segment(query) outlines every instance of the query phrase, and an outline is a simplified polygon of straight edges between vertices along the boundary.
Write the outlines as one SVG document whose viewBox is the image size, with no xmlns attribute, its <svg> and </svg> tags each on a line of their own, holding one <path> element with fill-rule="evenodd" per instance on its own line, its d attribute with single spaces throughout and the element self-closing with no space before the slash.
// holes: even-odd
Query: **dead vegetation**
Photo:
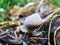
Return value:
<svg viewBox="0 0 60 45">
<path fill-rule="evenodd" d="M 23 7 L 17 6 L 18 5 L 12 6 L 14 7 L 5 12 L 6 20 L 8 19 L 9 20 L 6 22 L 0 22 L 0 39 L 3 45 L 5 44 L 12 45 L 19 45 L 17 44 L 21 45 L 19 44 L 24 45 L 57 45 L 58 44 L 59 45 L 59 38 L 60 40 L 59 36 L 60 37 L 59 35 L 60 31 L 59 34 L 58 32 L 56 36 L 56 33 L 59 28 L 60 30 L 59 25 L 60 27 L 60 8 L 55 5 L 51 4 L 48 2 L 50 0 L 44 1 L 46 0 L 42 0 L 39 2 L 32 2 L 28 4 Z M 9 21 L 10 18 L 12 20 Z"/>
</svg>

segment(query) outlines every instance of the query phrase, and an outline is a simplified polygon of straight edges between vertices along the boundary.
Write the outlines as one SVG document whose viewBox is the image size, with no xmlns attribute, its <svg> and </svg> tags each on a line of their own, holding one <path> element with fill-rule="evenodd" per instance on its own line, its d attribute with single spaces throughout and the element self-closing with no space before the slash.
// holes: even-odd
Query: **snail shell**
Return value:
<svg viewBox="0 0 60 45">
<path fill-rule="evenodd" d="M 42 23 L 42 19 L 39 15 L 38 13 L 34 13 L 36 14 L 32 14 L 32 15 L 27 17 L 24 22 L 24 25 L 27 26 L 37 26 L 41 24 Z"/>
</svg>

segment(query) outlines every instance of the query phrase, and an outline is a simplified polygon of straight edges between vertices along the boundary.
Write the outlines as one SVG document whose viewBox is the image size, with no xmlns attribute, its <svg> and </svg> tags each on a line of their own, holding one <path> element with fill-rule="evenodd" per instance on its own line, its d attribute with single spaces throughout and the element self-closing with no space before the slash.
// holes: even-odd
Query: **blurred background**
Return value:
<svg viewBox="0 0 60 45">
<path fill-rule="evenodd" d="M 3 21 L 2 13 L 6 10 L 10 9 L 11 8 L 15 5 L 21 6 L 22 7 L 27 4 L 31 2 L 37 2 L 38 1 L 39 2 L 41 0 L 0 0 L 0 21 Z M 51 3 L 56 5 L 59 6 L 60 6 L 60 0 L 46 0 L 50 3 L 51 1 Z"/>
<path fill-rule="evenodd" d="M 23 6 L 30 2 L 35 1 L 36 2 L 41 0 L 0 0 L 0 8 L 8 9 L 12 7 L 14 5 L 18 5 Z M 60 6 L 60 0 L 50 0 L 53 4 L 58 4 L 56 5 Z"/>
</svg>

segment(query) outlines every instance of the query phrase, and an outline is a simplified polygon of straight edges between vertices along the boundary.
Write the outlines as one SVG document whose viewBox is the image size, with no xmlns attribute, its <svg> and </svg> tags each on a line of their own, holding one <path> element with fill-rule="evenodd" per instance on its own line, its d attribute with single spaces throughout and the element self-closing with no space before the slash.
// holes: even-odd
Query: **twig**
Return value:
<svg viewBox="0 0 60 45">
<path fill-rule="evenodd" d="M 49 38 L 45 38 L 37 37 L 31 37 L 31 39 L 47 39 Z"/>
<path fill-rule="evenodd" d="M 54 14 L 58 13 L 59 10 L 60 12 L 60 8 L 56 8 L 58 9 L 55 9 L 53 13 L 49 15 L 41 21 L 43 22 L 41 23 L 44 23 L 51 19 L 51 18 Z"/>
<path fill-rule="evenodd" d="M 7 34 L 7 32 L 2 32 L 1 34 L 0 32 L 0 36 L 5 35 L 3 34 Z"/>
<path fill-rule="evenodd" d="M 44 23 L 41 25 L 40 26 L 37 30 L 38 31 L 39 31 L 41 27 L 42 27 Z"/>
<path fill-rule="evenodd" d="M 54 33 L 54 45 L 56 45 L 56 34 L 57 32 L 60 28 L 60 26 L 59 26 Z"/>
<path fill-rule="evenodd" d="M 16 37 L 9 34 L 6 34 L 13 39 L 18 39 Z"/>
<path fill-rule="evenodd" d="M 54 15 L 50 21 L 49 27 L 48 36 L 48 44 L 51 45 L 50 42 L 50 36 L 51 26 L 53 19 L 57 18 L 56 17 L 60 17 L 60 15 L 55 15 L 55 16 Z"/>
<path fill-rule="evenodd" d="M 44 4 L 45 0 L 41 0 L 38 6 L 37 5 L 36 13 L 38 13 L 38 8 L 39 10 L 40 6 Z"/>
</svg>

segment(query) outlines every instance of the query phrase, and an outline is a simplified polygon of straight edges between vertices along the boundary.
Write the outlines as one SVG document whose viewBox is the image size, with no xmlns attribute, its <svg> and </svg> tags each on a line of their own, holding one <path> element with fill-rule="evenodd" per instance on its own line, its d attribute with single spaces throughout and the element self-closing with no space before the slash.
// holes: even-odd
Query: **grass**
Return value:
<svg viewBox="0 0 60 45">
<path fill-rule="evenodd" d="M 4 21 L 4 19 L 2 15 L 2 14 L 4 11 L 5 10 L 9 9 L 13 6 L 16 5 L 23 6 L 32 1 L 33 0 L 0 0 L 0 15 L 1 19 L 0 17 L 0 22 L 3 21 Z"/>
</svg>

